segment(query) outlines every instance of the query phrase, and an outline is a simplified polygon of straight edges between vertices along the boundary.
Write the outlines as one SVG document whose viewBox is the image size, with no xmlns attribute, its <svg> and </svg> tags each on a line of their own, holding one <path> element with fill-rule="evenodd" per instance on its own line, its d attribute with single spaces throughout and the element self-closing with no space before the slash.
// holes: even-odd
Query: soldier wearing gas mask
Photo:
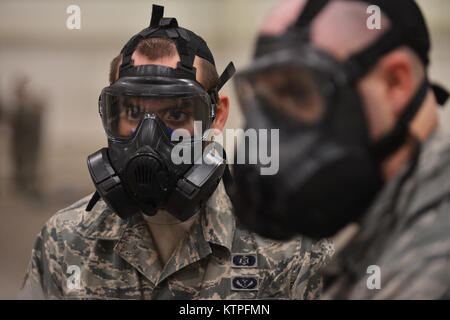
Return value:
<svg viewBox="0 0 450 320">
<path fill-rule="evenodd" d="M 49 220 L 38 236 L 22 290 L 21 298 L 79 299 L 246 299 L 269 298 L 298 299 L 318 297 L 321 289 L 321 278 L 318 271 L 329 259 L 334 249 L 328 240 L 313 241 L 299 237 L 287 242 L 278 242 L 262 238 L 245 230 L 236 222 L 231 204 L 221 180 L 227 169 L 225 161 L 220 155 L 221 146 L 209 141 L 203 132 L 212 127 L 221 130 L 226 122 L 228 111 L 228 98 L 217 93 L 234 72 L 233 64 L 229 65 L 219 78 L 213 57 L 205 41 L 193 32 L 179 26 L 176 18 L 163 18 L 163 7 L 154 6 L 150 26 L 131 38 L 111 64 L 110 85 L 102 90 L 99 100 L 99 111 L 108 140 L 108 148 L 101 149 L 88 157 L 87 164 L 96 190 L 94 194 L 59 212 Z M 182 144 L 181 152 L 191 153 L 190 163 L 173 161 L 173 150 Z M 174 134 L 181 131 L 185 133 L 179 139 L 174 139 Z M 196 124 L 200 124 L 200 134 L 196 133 Z M 199 156 L 195 151 L 199 146 L 202 152 Z"/>
<path fill-rule="evenodd" d="M 450 140 L 439 127 L 438 104 L 444 104 L 449 95 L 439 86 L 430 84 L 427 77 L 430 43 L 428 31 L 420 10 L 414 0 L 373 0 L 362 1 L 291 0 L 280 3 L 270 14 L 260 31 L 253 63 L 234 77 L 248 128 L 280 129 L 279 168 L 277 176 L 259 176 L 260 164 L 235 166 L 235 192 L 232 197 L 237 215 L 246 226 L 259 234 L 278 239 L 285 239 L 295 234 L 301 234 L 316 238 L 332 236 L 351 223 L 356 223 L 360 228 L 328 267 L 325 297 L 342 299 L 449 298 L 450 291 L 450 164 Z M 368 27 L 368 8 L 376 4 L 381 10 L 380 29 Z"/>
</svg>

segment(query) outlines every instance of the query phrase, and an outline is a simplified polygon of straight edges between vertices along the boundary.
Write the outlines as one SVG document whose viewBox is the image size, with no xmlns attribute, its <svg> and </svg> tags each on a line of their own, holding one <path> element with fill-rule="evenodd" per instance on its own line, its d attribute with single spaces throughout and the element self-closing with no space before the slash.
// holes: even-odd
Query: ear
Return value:
<svg viewBox="0 0 450 320">
<path fill-rule="evenodd" d="M 401 115 L 409 102 L 413 97 L 418 86 L 415 73 L 413 62 L 410 56 L 404 50 L 396 50 L 385 57 L 381 60 L 379 65 L 380 75 L 384 82 L 386 98 L 389 102 L 393 113 L 396 117 Z"/>
<path fill-rule="evenodd" d="M 215 119 L 212 125 L 212 128 L 222 131 L 225 125 L 228 118 L 229 112 L 229 100 L 228 96 L 221 94 L 219 94 L 219 100 Z"/>
</svg>

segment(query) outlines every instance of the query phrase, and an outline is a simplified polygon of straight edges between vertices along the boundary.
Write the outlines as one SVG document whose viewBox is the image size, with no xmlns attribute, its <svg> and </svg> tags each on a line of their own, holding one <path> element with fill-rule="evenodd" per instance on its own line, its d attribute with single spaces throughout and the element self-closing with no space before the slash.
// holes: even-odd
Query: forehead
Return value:
<svg viewBox="0 0 450 320">
<path fill-rule="evenodd" d="M 157 59 L 151 59 L 146 56 L 141 54 L 137 50 L 133 52 L 132 57 L 134 61 L 134 66 L 147 65 L 151 64 L 156 65 L 160 65 L 167 66 L 173 68 L 177 68 L 177 64 L 180 60 L 178 53 L 173 56 L 164 56 Z M 193 64 L 196 69 L 196 79 L 199 83 L 202 79 L 201 75 L 202 73 L 198 56 L 195 56 Z"/>
<path fill-rule="evenodd" d="M 176 55 L 170 56 L 163 56 L 156 59 L 151 59 L 148 57 L 140 53 L 136 50 L 137 51 L 134 51 L 132 55 L 132 59 L 134 60 L 134 66 L 147 65 L 151 64 L 167 66 L 172 68 L 176 68 L 177 64 L 180 60 L 178 53 Z"/>
</svg>

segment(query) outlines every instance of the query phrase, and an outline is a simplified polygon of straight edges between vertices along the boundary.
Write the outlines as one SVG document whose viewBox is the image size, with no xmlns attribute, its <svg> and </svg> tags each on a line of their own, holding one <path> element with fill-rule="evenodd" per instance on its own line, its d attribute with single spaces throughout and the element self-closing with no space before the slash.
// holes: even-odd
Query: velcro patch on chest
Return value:
<svg viewBox="0 0 450 320">
<path fill-rule="evenodd" d="M 232 260 L 232 267 L 237 268 L 252 268 L 257 267 L 257 254 L 255 253 L 233 253 L 231 258 Z"/>
<path fill-rule="evenodd" d="M 259 287 L 259 277 L 255 275 L 247 275 L 245 276 L 236 276 L 231 278 L 231 290 L 240 291 L 257 291 Z"/>
</svg>

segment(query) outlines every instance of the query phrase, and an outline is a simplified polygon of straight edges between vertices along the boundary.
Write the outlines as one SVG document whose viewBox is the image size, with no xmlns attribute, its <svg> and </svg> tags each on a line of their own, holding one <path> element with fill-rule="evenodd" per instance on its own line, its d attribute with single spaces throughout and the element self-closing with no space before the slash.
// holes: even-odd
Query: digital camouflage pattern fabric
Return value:
<svg viewBox="0 0 450 320">
<path fill-rule="evenodd" d="M 384 188 L 372 207 L 360 223 L 360 230 L 342 251 L 340 251 L 326 269 L 326 283 L 330 283 L 322 297 L 328 299 L 450 299 L 450 137 L 439 130 L 422 146 L 415 169 L 410 163 Z M 380 288 L 369 289 L 367 283 L 373 284 L 373 273 L 367 271 L 368 267 L 373 265 L 378 266 L 380 273 Z"/>
<path fill-rule="evenodd" d="M 84 198 L 70 207 L 59 212 L 48 221 L 37 238 L 19 298 L 46 299 L 261 299 L 308 299 L 317 298 L 321 291 L 321 279 L 318 270 L 329 261 L 334 249 L 330 240 L 313 241 L 303 238 L 296 238 L 287 242 L 278 242 L 264 239 L 237 226 L 229 200 L 221 183 L 193 224 L 185 238 L 172 255 L 167 264 L 163 267 L 160 262 L 147 225 L 142 216 L 137 215 L 124 222 L 116 215 L 101 200 L 90 213 L 84 210 L 90 197 Z M 79 281 L 75 278 L 78 269 Z"/>
</svg>

